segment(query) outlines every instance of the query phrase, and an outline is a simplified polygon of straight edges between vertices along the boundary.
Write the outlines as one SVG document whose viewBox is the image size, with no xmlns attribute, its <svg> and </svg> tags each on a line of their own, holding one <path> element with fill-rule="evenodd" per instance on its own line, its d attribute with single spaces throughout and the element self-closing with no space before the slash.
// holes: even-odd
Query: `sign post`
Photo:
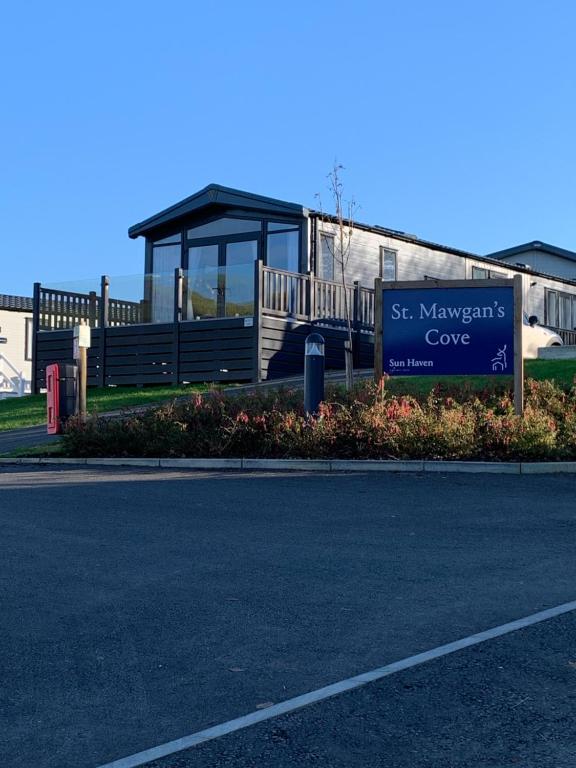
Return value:
<svg viewBox="0 0 576 768">
<path fill-rule="evenodd" d="M 514 285 L 514 397 L 515 411 L 516 415 L 523 415 L 524 407 L 524 375 L 523 342 L 522 338 L 523 330 L 523 308 L 522 275 L 515 275 L 513 279 Z"/>
<path fill-rule="evenodd" d="M 515 413 L 523 414 L 522 295 L 522 277 L 518 275 L 512 280 L 504 279 L 444 281 L 438 280 L 393 282 L 375 281 L 375 379 L 378 384 L 383 374 L 393 375 L 483 375 L 506 374 L 514 376 Z"/>
<path fill-rule="evenodd" d="M 86 405 L 87 377 L 87 350 L 91 344 L 91 331 L 89 326 L 85 325 L 80 325 L 74 327 L 73 336 L 73 357 L 78 363 L 78 380 L 76 404 L 76 414 L 85 419 L 87 410 Z"/>
</svg>

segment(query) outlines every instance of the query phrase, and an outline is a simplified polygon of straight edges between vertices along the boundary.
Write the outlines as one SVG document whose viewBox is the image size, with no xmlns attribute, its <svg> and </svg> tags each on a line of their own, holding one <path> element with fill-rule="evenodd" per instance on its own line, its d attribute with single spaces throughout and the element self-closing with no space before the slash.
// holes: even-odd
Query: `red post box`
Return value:
<svg viewBox="0 0 576 768">
<path fill-rule="evenodd" d="M 63 422 L 74 413 L 76 394 L 76 366 L 68 365 L 51 364 L 46 367 L 47 411 L 47 434 L 61 434 Z"/>
<path fill-rule="evenodd" d="M 58 364 L 51 364 L 46 367 L 47 408 L 47 434 L 60 434 L 61 428 L 59 402 L 59 368 Z"/>
</svg>

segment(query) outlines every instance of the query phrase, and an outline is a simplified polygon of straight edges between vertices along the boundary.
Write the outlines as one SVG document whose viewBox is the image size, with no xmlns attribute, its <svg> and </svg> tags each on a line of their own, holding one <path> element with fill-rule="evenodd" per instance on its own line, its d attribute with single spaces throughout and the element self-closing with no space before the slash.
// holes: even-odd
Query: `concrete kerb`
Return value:
<svg viewBox="0 0 576 768">
<path fill-rule="evenodd" d="M 0 465 L 69 465 L 99 467 L 134 467 L 165 468 L 193 470 L 272 471 L 341 472 L 409 472 L 458 473 L 542 474 L 576 473 L 576 462 L 487 462 L 400 460 L 333 460 L 273 459 L 171 458 L 62 458 L 43 457 L 23 458 L 0 458 Z"/>
<path fill-rule="evenodd" d="M 465 472 L 468 473 L 494 473 L 517 474 L 521 474 L 521 463 L 517 462 L 483 462 L 447 461 L 424 461 L 424 472 L 449 473 Z"/>
</svg>

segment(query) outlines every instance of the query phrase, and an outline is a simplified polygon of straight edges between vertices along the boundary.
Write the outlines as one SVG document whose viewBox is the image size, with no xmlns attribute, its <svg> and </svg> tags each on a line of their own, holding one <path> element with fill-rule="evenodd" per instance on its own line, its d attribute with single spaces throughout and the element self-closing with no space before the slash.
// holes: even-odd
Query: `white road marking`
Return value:
<svg viewBox="0 0 576 768">
<path fill-rule="evenodd" d="M 572 601 L 493 628 L 361 674 L 324 687 L 234 719 L 98 767 L 99 768 L 136 768 L 150 762 L 276 717 L 355 689 L 402 671 L 461 650 L 536 624 L 572 611 L 576 610 L 576 601 Z"/>
</svg>

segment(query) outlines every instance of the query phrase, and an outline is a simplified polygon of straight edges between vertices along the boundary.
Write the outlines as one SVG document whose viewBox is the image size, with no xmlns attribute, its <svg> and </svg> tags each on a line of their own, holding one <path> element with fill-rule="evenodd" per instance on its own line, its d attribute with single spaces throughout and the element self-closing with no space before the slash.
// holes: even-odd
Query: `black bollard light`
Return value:
<svg viewBox="0 0 576 768">
<path fill-rule="evenodd" d="M 320 402 L 324 399 L 324 378 L 325 356 L 325 340 L 320 334 L 316 333 L 309 334 L 305 341 L 304 389 L 304 407 L 306 415 L 317 415 Z"/>
</svg>

